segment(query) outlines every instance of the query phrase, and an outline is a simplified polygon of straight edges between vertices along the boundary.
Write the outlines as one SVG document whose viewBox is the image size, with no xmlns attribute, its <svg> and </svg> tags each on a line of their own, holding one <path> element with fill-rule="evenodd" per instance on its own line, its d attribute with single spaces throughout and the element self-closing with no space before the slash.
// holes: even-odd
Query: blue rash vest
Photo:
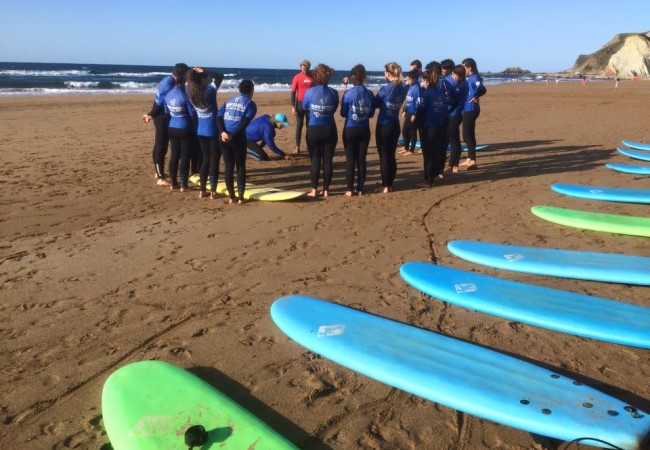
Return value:
<svg viewBox="0 0 650 450">
<path fill-rule="evenodd" d="M 415 114 L 420 100 L 420 96 L 421 88 L 420 84 L 416 82 L 415 84 L 408 86 L 407 94 L 405 100 L 405 112 L 408 114 Z"/>
<path fill-rule="evenodd" d="M 217 104 L 216 97 L 217 91 L 214 85 L 208 85 L 204 91 L 206 106 L 205 108 L 198 107 L 190 101 L 191 113 L 198 118 L 197 133 L 198 136 L 207 137 L 215 137 L 219 134 L 216 120 L 217 110 Z"/>
<path fill-rule="evenodd" d="M 479 75 L 475 74 L 471 74 L 467 79 L 469 89 L 464 106 L 464 111 L 471 111 L 480 110 L 480 105 L 477 103 L 471 102 L 472 98 L 478 98 L 488 92 L 483 84 L 483 79 Z"/>
<path fill-rule="evenodd" d="M 334 115 L 339 103 L 339 96 L 337 91 L 326 85 L 317 85 L 308 89 L 305 94 L 302 105 L 304 110 L 309 110 L 309 126 L 335 125 Z"/>
<path fill-rule="evenodd" d="M 173 128 L 187 130 L 194 130 L 195 126 L 191 114 L 191 105 L 184 88 L 175 85 L 163 98 L 166 109 L 170 114 L 169 128 Z"/>
<path fill-rule="evenodd" d="M 420 118 L 421 127 L 434 126 L 444 126 L 448 119 L 448 102 L 445 94 L 445 90 L 439 87 L 430 86 L 425 89 L 424 88 L 421 94 L 421 101 L 417 111 Z"/>
<path fill-rule="evenodd" d="M 406 98 L 407 90 L 403 83 L 396 83 L 390 82 L 380 88 L 375 98 L 375 104 L 379 109 L 377 125 L 382 125 L 395 122 L 399 123 L 400 119 L 400 110 Z"/>
<path fill-rule="evenodd" d="M 469 87 L 467 81 L 463 80 L 455 85 L 451 92 L 453 101 L 450 111 L 450 116 L 456 117 L 462 114 L 463 109 L 468 95 Z"/>
<path fill-rule="evenodd" d="M 375 107 L 374 106 L 374 94 L 367 89 L 365 85 L 360 84 L 354 86 L 344 94 L 341 104 L 341 108 L 340 112 L 341 116 L 347 118 L 343 127 L 369 127 L 369 119 L 374 116 Z"/>
<path fill-rule="evenodd" d="M 246 128 L 246 137 L 247 141 L 252 141 L 257 142 L 262 141 L 276 154 L 283 157 L 287 155 L 280 149 L 279 149 L 275 143 L 275 139 L 276 131 L 274 125 L 274 121 L 270 115 L 266 114 L 253 120 Z"/>
<path fill-rule="evenodd" d="M 176 86 L 176 82 L 172 75 L 168 75 L 160 81 L 157 87 L 156 94 L 154 101 L 155 105 L 164 105 L 164 98 L 166 94 L 170 91 Z"/>
<path fill-rule="evenodd" d="M 245 118 L 252 120 L 258 111 L 255 103 L 251 98 L 245 95 L 238 95 L 227 100 L 218 111 L 218 117 L 222 117 L 225 127 L 225 131 L 231 134 L 237 130 L 241 121 Z"/>
</svg>

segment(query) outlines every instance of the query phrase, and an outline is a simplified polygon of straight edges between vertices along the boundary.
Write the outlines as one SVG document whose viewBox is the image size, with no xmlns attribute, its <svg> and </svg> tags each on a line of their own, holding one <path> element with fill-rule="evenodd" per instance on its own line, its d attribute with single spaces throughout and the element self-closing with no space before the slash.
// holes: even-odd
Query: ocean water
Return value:
<svg viewBox="0 0 650 450">
<path fill-rule="evenodd" d="M 158 82 L 172 71 L 172 66 L 115 65 L 38 63 L 22 63 L 0 62 L 0 96 L 60 95 L 127 94 L 154 94 Z M 242 79 L 254 80 L 256 92 L 289 92 L 292 79 L 299 70 L 293 69 L 206 68 L 226 74 L 219 92 L 237 92 L 238 85 Z M 484 79 L 486 86 L 513 82 L 537 82 L 545 80 L 539 76 L 526 76 L 486 75 Z M 382 71 L 368 71 L 367 86 L 375 92 L 385 81 Z M 336 89 L 343 89 L 342 78 L 348 71 L 336 71 L 329 84 Z"/>
</svg>

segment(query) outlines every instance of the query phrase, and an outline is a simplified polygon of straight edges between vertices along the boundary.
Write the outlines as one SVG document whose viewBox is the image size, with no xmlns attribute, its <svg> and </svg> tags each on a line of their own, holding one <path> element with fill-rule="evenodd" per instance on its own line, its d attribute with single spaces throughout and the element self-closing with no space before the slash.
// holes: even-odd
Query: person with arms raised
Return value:
<svg viewBox="0 0 650 450">
<path fill-rule="evenodd" d="M 218 182 L 219 164 L 221 157 L 221 150 L 219 144 L 219 132 L 216 119 L 217 113 L 217 91 L 225 75 L 215 72 L 209 72 L 199 66 L 189 71 L 187 89 L 190 102 L 197 119 L 197 127 L 196 131 L 202 155 L 200 170 L 200 198 L 207 197 L 206 186 L 209 173 L 210 183 L 210 198 L 216 198 L 216 187 Z M 214 79 L 214 86 L 210 82 L 210 77 Z"/>
</svg>

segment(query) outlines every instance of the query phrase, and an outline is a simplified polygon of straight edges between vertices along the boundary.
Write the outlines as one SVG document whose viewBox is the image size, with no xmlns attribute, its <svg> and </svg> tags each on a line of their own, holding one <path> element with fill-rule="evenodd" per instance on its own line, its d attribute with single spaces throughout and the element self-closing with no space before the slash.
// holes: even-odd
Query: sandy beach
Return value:
<svg viewBox="0 0 650 450">
<path fill-rule="evenodd" d="M 422 188 L 422 157 L 399 157 L 395 192 L 381 195 L 378 159 L 373 137 L 369 148 L 366 196 L 345 198 L 341 118 L 330 198 L 281 203 L 251 201 L 241 206 L 228 205 L 225 198 L 199 200 L 197 191 L 182 193 L 155 184 L 151 159 L 153 125 L 139 122 L 151 103 L 151 96 L 0 97 L 0 140 L 2 159 L 0 277 L 0 449 L 110 449 L 100 413 L 103 381 L 116 369 L 133 361 L 158 359 L 184 367 L 230 395 L 302 449 L 554 449 L 552 441 L 427 401 L 360 375 L 305 350 L 282 333 L 269 318 L 270 303 L 281 296 L 297 293 L 326 299 L 502 351 L 582 381 L 650 412 L 650 352 L 537 328 L 444 303 L 419 293 L 399 277 L 399 266 L 406 261 L 424 261 L 528 283 L 650 306 L 650 288 L 526 275 L 477 266 L 449 254 L 446 243 L 458 239 L 650 256 L 649 239 L 574 229 L 544 222 L 529 211 L 535 204 L 650 217 L 648 206 L 579 200 L 555 194 L 548 186 L 557 182 L 649 189 L 650 179 L 608 170 L 606 162 L 630 163 L 615 150 L 623 138 L 649 142 L 650 81 L 624 81 L 614 90 L 614 82 L 570 83 L 518 83 L 488 87 L 477 126 L 478 142 L 492 147 L 478 154 L 479 170 L 450 175 L 432 188 Z M 309 158 L 304 154 L 289 161 L 248 162 L 249 182 L 296 190 L 309 190 Z M 262 93 L 254 96 L 260 114 L 286 113 L 290 118 L 289 93 Z M 294 126 L 278 132 L 277 144 L 285 150 L 293 150 Z"/>
</svg>

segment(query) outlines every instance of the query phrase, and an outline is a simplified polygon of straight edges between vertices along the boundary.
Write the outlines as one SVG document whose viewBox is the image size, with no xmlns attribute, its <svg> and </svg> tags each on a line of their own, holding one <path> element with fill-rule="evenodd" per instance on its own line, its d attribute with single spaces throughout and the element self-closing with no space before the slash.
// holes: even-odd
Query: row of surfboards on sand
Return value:
<svg viewBox="0 0 650 450">
<path fill-rule="evenodd" d="M 270 314 L 277 327 L 298 344 L 341 365 L 389 385 L 452 408 L 539 435 L 606 448 L 641 449 L 650 447 L 650 416 L 646 412 L 566 376 L 506 354 L 445 335 L 313 297 L 294 295 L 280 298 L 272 304 Z M 124 366 L 112 374 L 105 383 L 102 398 L 103 421 L 114 450 L 174 448 L 229 449 L 296 449 L 294 445 L 223 393 L 188 371 L 161 361 L 143 361 Z M 650 308 L 624 302 L 530 285 L 422 262 L 407 262 L 400 267 L 400 275 L 408 284 L 435 299 L 488 314 L 560 332 L 650 350 Z M 459 240 L 448 242 L 449 252 L 466 260 L 493 268 L 550 276 L 650 286 L 650 257 L 534 247 Z M 555 213 L 547 207 L 534 207 L 532 212 L 557 223 L 588 229 L 644 236 L 650 225 L 642 221 L 631 225 L 610 218 L 597 228 L 593 223 L 603 220 L 599 213 L 571 212 Z M 553 185 L 553 189 L 564 194 L 598 200 L 649 203 L 647 190 L 621 191 L 589 186 Z M 638 145 L 650 155 L 650 144 L 625 143 Z"/>
</svg>

